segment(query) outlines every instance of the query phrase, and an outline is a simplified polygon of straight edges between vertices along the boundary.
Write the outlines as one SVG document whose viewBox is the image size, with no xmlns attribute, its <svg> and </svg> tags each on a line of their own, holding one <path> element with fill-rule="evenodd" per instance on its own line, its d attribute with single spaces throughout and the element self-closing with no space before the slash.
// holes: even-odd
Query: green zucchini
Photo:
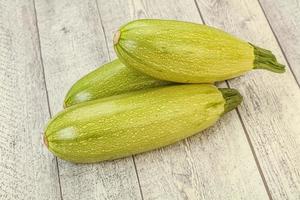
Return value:
<svg viewBox="0 0 300 200">
<path fill-rule="evenodd" d="M 117 59 L 100 67 L 86 75 L 79 80 L 71 87 L 66 96 L 64 102 L 64 107 L 68 107 L 73 105 L 87 101 L 94 100 L 100 98 L 106 97 L 137 90 L 155 87 L 165 85 L 171 84 L 170 82 L 158 80 L 142 73 L 132 68 L 127 67 L 123 64 Z"/>
<path fill-rule="evenodd" d="M 192 135 L 212 125 L 219 119 L 221 115 L 235 108 L 242 100 L 241 96 L 235 89 L 219 89 L 212 85 L 208 84 L 187 84 L 185 85 L 175 85 L 158 87 L 109 97 L 83 103 L 67 108 L 52 119 L 45 130 L 44 141 L 51 152 L 62 159 L 78 163 L 89 163 L 115 159 L 147 151 L 168 145 Z"/>
<path fill-rule="evenodd" d="M 147 19 L 143 19 L 128 23 L 120 28 L 115 34 L 113 39 L 115 52 L 123 63 L 132 67 L 142 72 L 158 79 L 184 83 L 210 83 L 229 79 L 240 75 L 253 69 L 264 69 L 279 73 L 285 72 L 285 66 L 277 62 L 276 58 L 271 51 L 258 47 L 215 28 L 203 25 L 193 23 L 170 20 Z"/>
</svg>

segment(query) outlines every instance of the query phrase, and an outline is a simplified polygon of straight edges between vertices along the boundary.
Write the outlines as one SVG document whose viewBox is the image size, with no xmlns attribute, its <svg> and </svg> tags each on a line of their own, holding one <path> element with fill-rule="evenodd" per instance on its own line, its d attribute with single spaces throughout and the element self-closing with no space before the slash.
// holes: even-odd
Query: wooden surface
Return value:
<svg viewBox="0 0 300 200">
<path fill-rule="evenodd" d="M 260 0 L 223 0 L 219 1 L 211 0 L 142 0 L 125 1 L 119 0 L 52 0 L 22 0 L 0 0 L 0 186 L 0 199 L 130 199 L 279 199 L 300 199 L 300 92 L 298 83 L 300 79 L 300 23 L 300 1 Z M 220 28 L 255 44 L 272 50 L 281 62 L 287 64 L 287 72 L 280 75 L 265 71 L 256 70 L 244 76 L 219 84 L 224 87 L 229 86 L 238 89 L 244 97 L 244 102 L 237 110 L 225 115 L 215 126 L 201 133 L 171 146 L 146 153 L 114 161 L 85 165 L 76 165 L 57 159 L 43 146 L 41 138 L 46 122 L 62 108 L 62 103 L 65 93 L 76 80 L 88 72 L 116 57 L 112 47 L 112 35 L 123 23 L 139 18 L 152 18 L 175 19 L 205 24 Z"/>
<path fill-rule="evenodd" d="M 290 66 L 299 85 L 300 81 L 300 30 L 300 0 L 260 0 L 260 3 L 271 27 L 273 32 L 277 39 L 285 57 Z"/>
<path fill-rule="evenodd" d="M 1 93 L 0 103 L 0 199 L 60 199 L 60 189 L 56 161 L 55 157 L 50 154 L 44 147 L 42 140 L 43 129 L 49 117 L 49 112 L 43 72 L 43 67 L 40 54 L 39 41 L 34 11 L 34 7 L 31 1 L 6 1 L 0 0 L 0 95 Z"/>
</svg>

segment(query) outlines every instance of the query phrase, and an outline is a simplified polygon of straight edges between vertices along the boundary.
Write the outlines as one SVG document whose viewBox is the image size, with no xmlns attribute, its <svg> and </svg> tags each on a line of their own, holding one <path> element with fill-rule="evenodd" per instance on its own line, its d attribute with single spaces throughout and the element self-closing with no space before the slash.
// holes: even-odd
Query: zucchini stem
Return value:
<svg viewBox="0 0 300 200">
<path fill-rule="evenodd" d="M 226 102 L 225 101 L 224 110 L 223 114 L 224 114 L 234 109 L 242 102 L 243 98 L 239 92 L 235 89 L 227 88 L 218 88 Z"/>
<path fill-rule="evenodd" d="M 271 71 L 277 73 L 284 73 L 285 71 L 285 65 L 278 63 L 276 58 L 272 52 L 268 50 L 258 47 L 250 43 L 251 46 L 253 46 L 254 50 L 255 59 L 253 65 L 254 63 L 254 69 L 263 69 Z"/>
</svg>

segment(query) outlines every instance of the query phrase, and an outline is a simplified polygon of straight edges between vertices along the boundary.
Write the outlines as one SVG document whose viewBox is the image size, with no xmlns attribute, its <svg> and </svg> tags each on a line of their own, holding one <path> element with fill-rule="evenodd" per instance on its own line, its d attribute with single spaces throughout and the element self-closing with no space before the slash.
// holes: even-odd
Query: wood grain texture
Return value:
<svg viewBox="0 0 300 200">
<path fill-rule="evenodd" d="M 242 126 L 236 113 L 232 112 L 228 114 L 212 128 L 186 140 L 165 148 L 135 156 L 136 165 L 144 199 L 255 199 L 269 199 L 258 171 Z M 98 3 L 102 21 L 109 45 L 109 50 L 111 57 L 115 56 L 112 45 L 112 37 L 114 32 L 123 24 L 129 21 L 140 18 L 162 18 L 183 20 L 201 23 L 201 19 L 193 1 L 187 1 L 183 0 L 174 2 L 170 0 L 164 1 L 110 1 L 98 0 Z M 221 86 L 225 87 L 224 82 Z"/>
<path fill-rule="evenodd" d="M 55 157 L 45 148 L 42 142 L 42 135 L 44 125 L 49 118 L 47 99 L 39 48 L 39 44 L 34 9 L 32 1 L 16 1 L 0 0 L 0 92 L 1 96 L 0 101 L 0 200 L 31 199 L 41 200 L 56 199 L 60 199 L 60 191 Z"/>
<path fill-rule="evenodd" d="M 259 162 L 271 195 L 272 199 L 300 199 L 300 145 L 300 90 L 290 70 L 287 68 L 286 74 L 276 74 L 265 71 L 255 71 L 245 76 L 229 81 L 231 86 L 238 89 L 244 96 L 244 102 L 240 109 L 241 116 Z M 258 3 L 250 0 L 242 1 L 237 0 L 219 1 L 201 1 L 197 1 L 205 22 L 210 25 L 220 28 L 260 46 L 272 50 L 281 62 L 285 63 L 279 47 L 263 13 Z"/>
<path fill-rule="evenodd" d="M 62 109 L 63 99 L 67 91 L 74 82 L 82 76 L 93 69 L 109 61 L 109 57 L 104 36 L 102 30 L 96 2 L 91 0 L 87 1 L 55 0 L 53 1 L 41 0 L 36 0 L 36 6 L 41 42 L 42 55 L 45 69 L 45 74 L 49 96 L 51 113 L 55 114 Z M 59 160 L 59 169 L 61 182 L 62 194 L 64 200 L 73 199 L 141 199 L 138 183 L 133 161 L 131 157 L 119 160 L 112 162 L 105 162 L 97 164 L 83 165 L 77 165 Z"/>
<path fill-rule="evenodd" d="M 289 63 L 292 70 L 298 81 L 298 85 L 300 82 L 300 66 L 299 68 L 300 62 L 300 0 L 260 0 L 260 3 L 276 36 Z"/>
<path fill-rule="evenodd" d="M 171 146 L 147 153 L 115 161 L 89 165 L 77 165 L 58 160 L 63 199 L 217 199 L 268 199 L 267 189 L 273 199 L 300 199 L 300 94 L 299 87 L 289 69 L 285 74 L 280 75 L 264 71 L 256 71 L 239 78 L 229 81 L 231 86 L 240 90 L 244 97 L 244 102 L 239 111 L 244 124 L 242 125 L 236 112 L 229 113 L 213 127 L 202 133 Z M 68 0 L 36 0 L 36 6 L 43 61 L 41 59 L 33 1 L 0 0 L 0 95 L 0 199 L 61 199 L 60 190 L 55 158 L 43 146 L 41 137 L 44 126 L 49 117 L 47 98 L 42 65 L 44 62 L 46 83 L 49 94 L 51 114 L 61 111 L 64 95 L 70 86 L 80 77 L 115 56 L 112 46 L 112 34 L 120 25 L 134 19 L 143 18 L 168 18 L 202 23 L 193 0 L 140 1 Z M 266 20 L 258 2 L 249 0 L 244 1 L 234 0 L 214 1 L 198 0 L 197 4 L 206 23 L 218 27 L 266 48 L 272 49 L 280 61 L 285 62 L 278 45 Z M 299 82 L 299 52 L 299 3 L 290 1 L 275 1 L 261 0 L 261 4 Z M 267 185 L 264 186 L 251 152 L 252 147 Z M 138 174 L 135 173 L 135 161 Z M 139 190 L 140 184 L 143 198 Z M 251 149 L 247 139 L 251 142 Z M 243 126 L 247 129 L 246 135 Z"/>
</svg>

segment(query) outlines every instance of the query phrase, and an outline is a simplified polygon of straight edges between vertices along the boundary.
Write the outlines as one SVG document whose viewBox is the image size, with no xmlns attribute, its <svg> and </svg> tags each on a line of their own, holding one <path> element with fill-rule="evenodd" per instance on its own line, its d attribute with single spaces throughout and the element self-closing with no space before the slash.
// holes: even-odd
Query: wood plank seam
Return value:
<svg viewBox="0 0 300 200">
<path fill-rule="evenodd" d="M 139 186 L 140 193 L 142 200 L 144 200 L 144 198 L 141 186 L 140 179 L 139 177 L 137 168 L 135 159 L 134 154 L 132 157 L 133 161 L 136 174 L 138 182 L 138 186 Z"/>
<path fill-rule="evenodd" d="M 281 44 L 272 26 L 267 15 L 266 14 L 266 13 L 262 5 L 261 4 L 260 0 L 257 0 L 260 7 L 264 16 L 265 17 L 268 24 L 276 41 L 285 60 L 286 61 L 289 68 L 299 88 L 300 88 L 300 83 L 297 78 L 294 72 L 292 67 L 291 66 L 287 56 L 286 55 L 286 54 L 283 49 Z"/>
<path fill-rule="evenodd" d="M 268 185 L 264 174 L 262 170 L 262 168 L 259 162 L 259 160 L 257 156 L 254 148 L 250 138 L 249 135 L 249 134 L 242 119 L 240 112 L 238 108 L 236 108 L 236 111 L 239 118 L 241 122 L 245 134 L 250 147 L 252 153 L 256 164 L 259 172 L 261 176 L 263 183 L 269 198 L 271 200 L 273 199 Z M 230 88 L 228 81 L 227 84 Z"/>
<path fill-rule="evenodd" d="M 241 115 L 239 111 L 239 108 L 236 108 L 235 110 L 237 114 L 242 126 L 246 137 L 251 150 L 253 156 L 258 170 L 261 177 L 266 191 L 270 200 L 274 199 L 272 198 L 270 190 L 266 181 L 266 179 L 263 172 L 260 164 L 256 154 L 252 143 L 249 136 L 248 132 L 242 119 Z M 194 0 L 195 5 L 198 11 L 200 17 L 204 24 L 206 24 L 201 12 L 201 11 L 198 4 L 196 0 Z M 227 88 L 231 88 L 229 83 L 226 79 L 226 85 L 229 87 Z"/>
<path fill-rule="evenodd" d="M 105 38 L 106 47 L 109 58 L 110 62 L 111 61 L 111 57 L 109 51 L 109 46 L 108 44 L 106 32 L 103 25 L 102 20 L 101 14 L 100 12 L 99 5 L 97 0 L 95 0 L 96 5 L 99 18 L 99 19 L 101 23 L 101 27 Z M 133 162 L 136 176 L 138 184 L 141 197 L 142 200 L 144 200 L 144 198 L 141 186 L 140 180 L 137 169 L 136 164 L 136 162 L 134 158 L 134 155 L 130 156 L 132 157 Z"/>
<path fill-rule="evenodd" d="M 32 0 L 32 2 L 34 10 L 35 23 L 38 41 L 39 56 L 41 60 L 42 71 L 43 75 L 43 80 L 45 87 L 46 96 L 48 108 L 48 110 L 50 118 L 52 118 L 51 110 L 50 108 L 49 97 L 48 93 L 47 84 L 45 78 L 44 62 L 43 59 L 41 47 L 40 36 L 38 24 L 37 19 L 38 21 L 37 16 L 35 2 L 35 0 Z M 61 200 L 63 200 L 63 196 L 62 193 L 60 177 L 59 170 L 58 162 L 57 157 L 55 157 L 56 169 L 57 169 L 58 183 L 59 184 L 60 194 Z"/>
<path fill-rule="evenodd" d="M 97 8 L 97 11 L 99 19 L 101 23 L 101 28 L 103 32 L 106 46 L 108 56 L 110 61 L 111 61 L 111 57 L 109 51 L 107 37 L 105 30 L 103 26 L 102 19 L 99 8 L 98 2 L 99 1 L 95 0 L 95 4 Z"/>
</svg>

